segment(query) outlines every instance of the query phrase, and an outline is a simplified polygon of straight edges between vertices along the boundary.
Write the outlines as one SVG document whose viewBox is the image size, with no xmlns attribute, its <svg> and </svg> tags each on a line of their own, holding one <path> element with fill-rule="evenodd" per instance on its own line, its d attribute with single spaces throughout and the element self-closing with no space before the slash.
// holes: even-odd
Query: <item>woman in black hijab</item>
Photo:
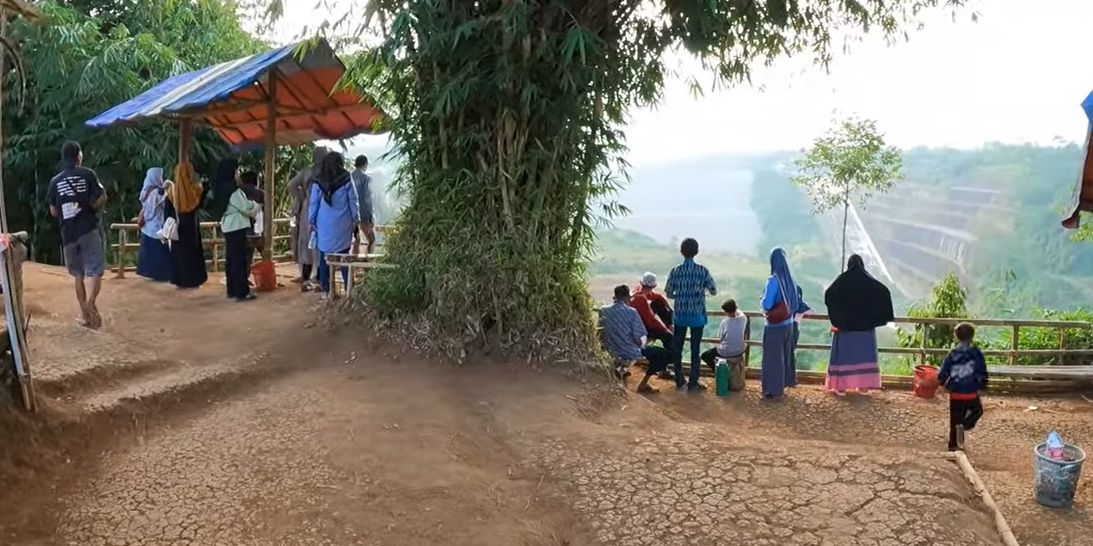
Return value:
<svg viewBox="0 0 1093 546">
<path fill-rule="evenodd" d="M 875 329 L 892 321 L 894 317 L 891 295 L 887 287 L 868 273 L 860 256 L 854 255 L 849 258 L 847 270 L 838 277 L 826 291 L 825 299 L 834 333 L 826 383 L 827 390 L 838 395 L 843 395 L 849 390 L 865 391 L 881 389 L 881 378 Z"/>
</svg>

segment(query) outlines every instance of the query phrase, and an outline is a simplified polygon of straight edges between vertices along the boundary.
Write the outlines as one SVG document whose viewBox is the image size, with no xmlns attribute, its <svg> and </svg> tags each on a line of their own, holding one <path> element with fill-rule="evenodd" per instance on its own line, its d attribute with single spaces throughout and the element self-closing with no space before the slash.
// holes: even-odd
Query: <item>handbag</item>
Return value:
<svg viewBox="0 0 1093 546">
<path fill-rule="evenodd" d="M 770 310 L 766 314 L 767 323 L 776 324 L 781 323 L 787 320 L 792 316 L 784 299 L 782 299 Z"/>
<path fill-rule="evenodd" d="M 166 218 L 163 226 L 158 234 L 161 239 L 169 241 L 179 241 L 178 230 L 178 221 L 173 217 Z"/>
</svg>

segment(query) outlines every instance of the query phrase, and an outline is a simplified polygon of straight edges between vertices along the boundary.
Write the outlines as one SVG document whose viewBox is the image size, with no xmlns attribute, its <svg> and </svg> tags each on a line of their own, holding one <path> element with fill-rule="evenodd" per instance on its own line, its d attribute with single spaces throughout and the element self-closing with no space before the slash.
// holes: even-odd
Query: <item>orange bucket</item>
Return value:
<svg viewBox="0 0 1093 546">
<path fill-rule="evenodd" d="M 927 399 L 934 398 L 939 387 L 938 376 L 939 371 L 937 367 L 926 365 L 921 365 L 914 368 L 913 383 L 913 392 L 916 397 Z"/>
<path fill-rule="evenodd" d="M 272 261 L 260 261 L 252 266 L 251 273 L 254 279 L 256 291 L 263 292 L 267 292 L 275 290 L 277 285 L 275 266 Z"/>
</svg>

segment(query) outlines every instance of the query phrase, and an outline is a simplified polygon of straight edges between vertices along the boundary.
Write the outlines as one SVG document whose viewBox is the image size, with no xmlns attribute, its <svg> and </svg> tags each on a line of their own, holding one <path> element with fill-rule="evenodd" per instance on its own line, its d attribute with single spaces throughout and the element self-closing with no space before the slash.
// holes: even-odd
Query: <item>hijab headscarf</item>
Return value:
<svg viewBox="0 0 1093 546">
<path fill-rule="evenodd" d="M 825 293 L 825 300 L 832 325 L 841 330 L 850 331 L 869 331 L 893 321 L 894 316 L 891 293 L 885 285 L 871 276 L 865 269 L 864 262 L 860 256 L 854 254 L 848 261 L 847 270 L 834 281 Z"/>
<path fill-rule="evenodd" d="M 780 289 L 781 294 L 791 314 L 801 312 L 802 299 L 798 291 L 798 287 L 793 278 L 790 270 L 785 251 L 780 246 L 772 250 L 770 258 L 771 274 L 777 281 Z"/>
<path fill-rule="evenodd" d="M 140 199 L 144 224 L 142 232 L 154 237 L 162 226 L 164 213 L 163 206 L 165 184 L 163 174 L 163 168 L 155 167 L 149 169 L 146 174 L 140 195 Z"/>
<path fill-rule="evenodd" d="M 323 199 L 328 205 L 332 205 L 332 197 L 334 193 L 342 187 L 349 183 L 350 179 L 350 173 L 345 169 L 343 156 L 337 152 L 329 152 L 322 160 L 317 178 L 317 182 L 321 191 Z"/>
<path fill-rule="evenodd" d="M 168 197 L 177 212 L 181 214 L 187 214 L 196 210 L 201 203 L 203 195 L 203 188 L 190 162 L 178 164 L 175 169 L 174 183 L 169 187 Z"/>
<path fill-rule="evenodd" d="M 159 167 L 154 167 L 147 170 L 140 195 L 141 203 L 145 202 L 152 191 L 161 192 L 164 188 L 164 169 Z"/>
<path fill-rule="evenodd" d="M 226 210 L 232 194 L 238 189 L 236 179 L 239 163 L 237 159 L 229 157 L 221 160 L 217 165 L 213 179 L 213 194 L 209 210 L 210 214 L 215 218 L 221 218 Z"/>
<path fill-rule="evenodd" d="M 249 200 L 253 201 L 259 204 L 264 204 L 264 191 L 259 188 L 256 180 L 248 180 L 244 177 L 241 177 L 239 187 L 242 190 Z"/>
</svg>

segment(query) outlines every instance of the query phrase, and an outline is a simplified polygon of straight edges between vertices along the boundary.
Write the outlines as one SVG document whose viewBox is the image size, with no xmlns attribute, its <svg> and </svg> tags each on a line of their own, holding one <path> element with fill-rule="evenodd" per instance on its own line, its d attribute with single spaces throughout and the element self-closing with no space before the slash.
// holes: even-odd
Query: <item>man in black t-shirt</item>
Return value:
<svg viewBox="0 0 1093 546">
<path fill-rule="evenodd" d="M 48 202 L 51 215 L 59 219 L 64 258 L 67 269 L 75 280 L 76 293 L 85 325 L 93 329 L 101 326 L 101 317 L 96 306 L 96 302 L 101 286 L 101 279 L 105 269 L 105 260 L 103 244 L 97 213 L 106 204 L 107 196 L 94 171 L 82 166 L 83 155 L 79 143 L 68 140 L 61 149 L 64 169 L 51 180 L 48 192 Z M 89 295 L 84 282 L 85 277 L 91 278 L 91 289 Z"/>
</svg>

